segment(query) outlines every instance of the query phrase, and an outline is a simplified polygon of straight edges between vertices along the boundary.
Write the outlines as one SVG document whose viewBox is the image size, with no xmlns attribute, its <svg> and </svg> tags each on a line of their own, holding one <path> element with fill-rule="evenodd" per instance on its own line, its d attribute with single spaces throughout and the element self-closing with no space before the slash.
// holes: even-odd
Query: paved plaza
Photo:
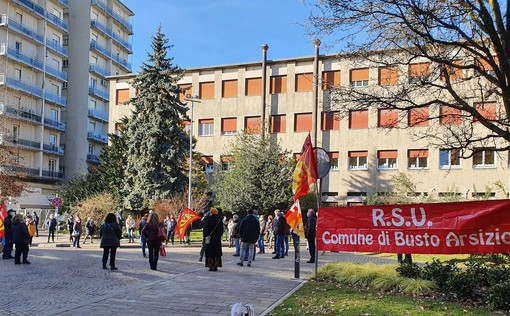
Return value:
<svg viewBox="0 0 510 316">
<path fill-rule="evenodd" d="M 2 292 L 0 303 L 0 315 L 183 315 L 229 315 L 232 304 L 239 302 L 254 304 L 256 315 L 266 315 L 285 298 L 299 287 L 313 272 L 314 265 L 305 263 L 309 254 L 303 245 L 302 250 L 301 278 L 294 280 L 294 252 L 284 259 L 273 260 L 271 250 L 257 256 L 251 267 L 236 265 L 238 257 L 233 257 L 233 248 L 223 247 L 223 267 L 217 272 L 210 272 L 199 259 L 199 245 L 183 246 L 176 244 L 167 246 L 167 257 L 160 258 L 157 271 L 149 270 L 148 258 L 143 258 L 138 244 L 129 244 L 125 239 L 117 253 L 117 271 L 103 270 L 101 262 L 102 252 L 97 239 L 94 244 L 87 243 L 79 249 L 71 248 L 67 236 L 60 235 L 55 243 L 46 243 L 46 235 L 41 235 L 35 242 L 29 253 L 30 265 L 14 265 L 13 260 L 1 260 Z M 327 253 L 319 256 L 319 265 L 334 261 L 369 262 L 395 262 L 390 260 L 348 253 Z"/>
</svg>

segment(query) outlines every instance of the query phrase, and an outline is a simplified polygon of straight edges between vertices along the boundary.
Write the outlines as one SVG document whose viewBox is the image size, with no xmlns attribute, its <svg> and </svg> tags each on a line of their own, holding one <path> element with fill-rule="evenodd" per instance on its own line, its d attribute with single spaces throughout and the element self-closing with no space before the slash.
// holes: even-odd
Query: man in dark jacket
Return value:
<svg viewBox="0 0 510 316">
<path fill-rule="evenodd" d="M 142 218 L 140 222 L 138 227 L 139 231 L 140 240 L 142 252 L 143 257 L 146 257 L 146 248 L 147 242 L 145 236 L 141 233 L 143 228 L 147 223 L 147 221 L 149 214 L 145 214 Z"/>
<path fill-rule="evenodd" d="M 238 215 L 234 213 L 233 218 L 233 224 L 232 228 L 233 232 L 232 234 L 234 242 L 235 250 L 235 254 L 234 252 L 233 256 L 240 256 L 240 235 L 239 231 L 240 225 L 240 220 Z"/>
<path fill-rule="evenodd" d="M 305 236 L 308 242 L 308 246 L 310 255 L 310 260 L 307 261 L 307 263 L 314 263 L 315 261 L 315 256 L 316 248 L 315 244 L 316 232 L 316 227 L 317 219 L 315 215 L 315 211 L 313 209 L 309 209 L 307 214 L 308 218 L 306 223 L 305 226 Z"/>
<path fill-rule="evenodd" d="M 239 230 L 242 244 L 240 260 L 236 265 L 243 266 L 244 255 L 248 250 L 248 266 L 251 266 L 251 262 L 254 255 L 255 249 L 255 244 L 259 238 L 260 232 L 260 225 L 258 219 L 254 216 L 254 212 L 252 208 L 248 209 L 248 214 L 241 222 Z"/>
<path fill-rule="evenodd" d="M 275 234 L 276 236 L 276 242 L 275 249 L 276 253 L 274 257 L 271 258 L 276 259 L 284 258 L 285 252 L 285 238 L 288 238 L 289 228 L 284 215 L 282 212 L 279 212 L 277 216 L 278 217 L 273 220 L 277 221 L 276 227 L 277 227 Z"/>
<path fill-rule="evenodd" d="M 4 234 L 5 245 L 3 249 L 3 259 L 13 259 L 12 253 L 13 245 L 13 238 L 12 219 L 15 214 L 15 211 L 11 209 L 12 210 L 8 210 L 8 214 L 6 218 L 4 220 L 4 230 L 5 236 Z"/>
</svg>

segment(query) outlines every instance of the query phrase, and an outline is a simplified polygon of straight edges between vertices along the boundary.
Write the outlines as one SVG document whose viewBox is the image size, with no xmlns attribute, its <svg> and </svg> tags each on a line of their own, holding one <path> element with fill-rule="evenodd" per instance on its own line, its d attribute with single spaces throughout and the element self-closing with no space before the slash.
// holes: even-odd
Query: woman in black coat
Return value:
<svg viewBox="0 0 510 316">
<path fill-rule="evenodd" d="M 210 243 L 204 245 L 206 246 L 205 251 L 205 267 L 209 267 L 209 271 L 218 271 L 218 267 L 222 267 L 222 263 L 221 259 L 222 255 L 222 248 L 221 237 L 223 233 L 223 226 L 220 217 L 216 208 L 211 208 L 210 213 L 211 214 L 208 219 L 203 230 L 203 238 L 210 237 Z"/>
<path fill-rule="evenodd" d="M 16 247 L 15 252 L 15 264 L 31 264 L 27 259 L 29 249 L 30 235 L 28 231 L 28 228 L 23 218 L 23 214 L 18 214 L 14 216 L 13 221 L 12 227 L 13 231 L 13 241 Z M 23 261 L 21 263 L 21 256 Z"/>
<path fill-rule="evenodd" d="M 116 270 L 118 269 L 115 265 L 116 250 L 120 245 L 120 241 L 122 233 L 121 229 L 117 221 L 116 215 L 112 213 L 108 213 L 105 218 L 104 223 L 101 225 L 99 234 L 101 239 L 100 247 L 103 248 L 103 254 L 102 261 L 103 269 L 107 269 L 107 264 L 108 258 L 110 255 L 110 264 L 111 270 Z"/>
</svg>

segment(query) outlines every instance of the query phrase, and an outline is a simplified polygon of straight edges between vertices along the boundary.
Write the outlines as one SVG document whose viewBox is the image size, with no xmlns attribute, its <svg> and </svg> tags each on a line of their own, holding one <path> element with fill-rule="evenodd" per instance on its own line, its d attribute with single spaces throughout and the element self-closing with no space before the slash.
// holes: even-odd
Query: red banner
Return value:
<svg viewBox="0 0 510 316">
<path fill-rule="evenodd" d="M 359 206 L 347 207 L 325 207 L 319 209 L 317 225 L 317 250 L 388 253 L 433 254 L 467 254 L 510 253 L 510 200 L 491 200 L 487 201 L 422 204 Z"/>
<path fill-rule="evenodd" d="M 183 239 L 185 234 L 186 230 L 191 223 L 201 218 L 198 214 L 191 210 L 187 208 L 186 208 L 181 211 L 181 212 L 179 217 L 175 229 L 174 227 L 174 232 L 177 234 L 178 238 Z"/>
</svg>

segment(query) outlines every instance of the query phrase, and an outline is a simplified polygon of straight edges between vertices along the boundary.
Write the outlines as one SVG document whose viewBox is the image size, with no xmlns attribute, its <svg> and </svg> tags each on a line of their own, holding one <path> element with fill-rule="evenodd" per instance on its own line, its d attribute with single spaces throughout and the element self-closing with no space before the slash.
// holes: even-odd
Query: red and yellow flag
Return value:
<svg viewBox="0 0 510 316">
<path fill-rule="evenodd" d="M 310 135 L 309 133 L 304 143 L 301 155 L 298 159 L 294 172 L 292 188 L 294 195 L 294 201 L 296 201 L 302 196 L 306 195 L 310 189 L 310 184 L 317 182 L 317 169 L 316 154 L 313 149 L 311 141 Z"/>
<path fill-rule="evenodd" d="M 290 209 L 286 212 L 285 216 L 287 223 L 295 233 L 299 234 L 300 236 L 304 238 L 304 228 L 302 215 L 300 207 L 299 199 L 294 202 L 294 203 Z"/>
<path fill-rule="evenodd" d="M 180 214 L 175 229 L 174 227 L 174 231 L 178 236 L 178 238 L 183 239 L 185 234 L 186 230 L 191 223 L 201 218 L 198 214 L 191 210 L 187 208 L 186 208 L 182 210 Z"/>
<path fill-rule="evenodd" d="M 0 206 L 0 238 L 2 238 L 5 236 L 4 221 L 8 214 L 4 203 L 2 202 Z"/>
</svg>

